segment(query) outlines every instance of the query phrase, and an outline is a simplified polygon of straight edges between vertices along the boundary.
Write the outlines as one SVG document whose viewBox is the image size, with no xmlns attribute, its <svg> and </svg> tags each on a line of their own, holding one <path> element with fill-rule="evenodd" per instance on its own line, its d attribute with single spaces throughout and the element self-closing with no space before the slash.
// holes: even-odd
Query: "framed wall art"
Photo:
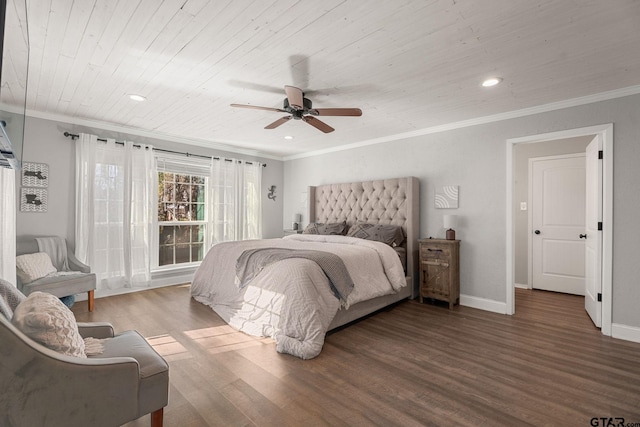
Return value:
<svg viewBox="0 0 640 427">
<path fill-rule="evenodd" d="M 20 208 L 21 212 L 47 212 L 47 201 L 48 193 L 47 189 L 39 188 L 33 188 L 21 187 L 21 197 Z"/>
<path fill-rule="evenodd" d="M 435 202 L 435 208 L 445 209 L 458 208 L 458 185 L 447 185 L 436 189 Z"/>
<path fill-rule="evenodd" d="M 49 179 L 49 168 L 47 164 L 37 163 L 23 162 L 22 169 L 22 186 L 29 187 L 48 187 Z"/>
</svg>

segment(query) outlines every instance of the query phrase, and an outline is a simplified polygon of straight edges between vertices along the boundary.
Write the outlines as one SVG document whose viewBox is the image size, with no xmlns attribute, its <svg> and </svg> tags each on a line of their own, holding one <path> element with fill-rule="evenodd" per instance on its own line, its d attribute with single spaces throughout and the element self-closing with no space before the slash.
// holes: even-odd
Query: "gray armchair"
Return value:
<svg viewBox="0 0 640 427">
<path fill-rule="evenodd" d="M 116 334 L 109 323 L 78 323 L 82 337 L 104 338 L 104 352 L 98 356 L 90 356 L 85 359 L 63 355 L 45 347 L 27 337 L 10 322 L 14 309 L 25 297 L 12 285 L 0 279 L 0 370 L 0 425 L 16 427 L 45 426 L 85 427 L 115 427 L 136 419 L 151 412 L 151 426 L 161 427 L 163 422 L 163 408 L 168 404 L 168 364 L 135 330 Z"/>
<path fill-rule="evenodd" d="M 63 297 L 80 293 L 87 292 L 88 311 L 94 311 L 94 291 L 96 287 L 96 275 L 90 272 L 90 267 L 78 260 L 70 249 L 67 241 L 61 237 L 50 237 L 51 241 L 58 241 L 57 254 L 64 255 L 64 259 L 54 259 L 56 256 L 51 256 L 54 267 L 59 271 L 77 272 L 77 274 L 56 276 L 47 276 L 25 284 L 21 280 L 19 276 L 17 276 L 18 289 L 27 295 L 35 291 L 47 292 L 58 297 Z M 16 243 L 16 255 L 21 255 L 42 252 L 38 242 L 39 237 L 33 236 L 18 236 Z"/>
</svg>

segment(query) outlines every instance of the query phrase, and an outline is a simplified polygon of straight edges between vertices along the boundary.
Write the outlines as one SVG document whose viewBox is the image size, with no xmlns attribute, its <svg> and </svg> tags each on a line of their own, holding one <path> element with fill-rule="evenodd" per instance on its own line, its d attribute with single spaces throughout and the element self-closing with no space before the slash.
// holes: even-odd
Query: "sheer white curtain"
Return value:
<svg viewBox="0 0 640 427">
<path fill-rule="evenodd" d="M 3 242 L 0 246 L 0 278 L 1 278 L 15 285 L 16 283 L 16 267 L 15 262 L 16 252 L 16 205 L 15 182 L 15 170 L 6 168 L 0 168 L 0 242 Z"/>
<path fill-rule="evenodd" d="M 240 198 L 240 233 L 239 240 L 256 239 L 262 238 L 261 203 L 261 196 L 260 198 L 261 187 L 262 165 L 256 162 L 249 163 L 245 162 L 238 165 L 241 169 L 240 178 L 241 182 L 239 187 L 243 189 L 243 194 Z"/>
<path fill-rule="evenodd" d="M 123 288 L 144 287 L 150 285 L 150 255 L 154 206 L 154 187 L 155 165 L 152 147 L 143 145 L 137 146 L 128 141 L 122 145 L 109 138 L 106 142 L 98 141 L 95 135 L 81 134 L 76 143 L 76 255 L 90 266 L 97 276 L 97 288 L 110 290 Z"/>
<path fill-rule="evenodd" d="M 255 239 L 262 237 L 261 216 L 261 186 L 262 164 L 255 162 L 251 163 L 243 162 L 233 159 L 212 159 L 209 181 L 209 198 L 210 202 L 209 229 L 210 236 L 209 241 L 213 244 L 225 241 Z"/>
</svg>

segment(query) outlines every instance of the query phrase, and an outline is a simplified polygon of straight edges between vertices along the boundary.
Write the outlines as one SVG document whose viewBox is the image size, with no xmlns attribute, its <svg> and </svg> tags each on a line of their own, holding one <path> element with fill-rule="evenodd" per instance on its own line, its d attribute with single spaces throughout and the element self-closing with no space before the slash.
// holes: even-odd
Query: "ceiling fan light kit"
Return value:
<svg viewBox="0 0 640 427">
<path fill-rule="evenodd" d="M 349 116 L 354 117 L 362 115 L 362 111 L 358 108 L 334 108 L 314 109 L 311 100 L 305 97 L 302 90 L 293 86 L 284 86 L 286 97 L 284 100 L 282 109 L 241 104 L 231 104 L 232 107 L 247 108 L 286 113 L 290 114 L 281 118 L 266 126 L 265 129 L 274 129 L 292 119 L 301 120 L 306 123 L 325 133 L 330 133 L 335 129 L 313 116 Z"/>
</svg>

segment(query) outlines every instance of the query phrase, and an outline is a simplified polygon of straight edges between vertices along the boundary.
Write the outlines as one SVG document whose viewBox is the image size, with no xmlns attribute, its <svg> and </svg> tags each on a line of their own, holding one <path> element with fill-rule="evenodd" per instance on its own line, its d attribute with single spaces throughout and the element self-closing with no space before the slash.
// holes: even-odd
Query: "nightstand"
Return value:
<svg viewBox="0 0 640 427">
<path fill-rule="evenodd" d="M 453 308 L 454 304 L 459 304 L 460 295 L 459 274 L 459 240 L 425 239 L 419 239 L 419 245 L 420 269 L 419 273 L 420 279 L 420 302 L 423 302 L 424 298 L 431 298 L 437 300 L 449 302 L 449 309 Z"/>
<path fill-rule="evenodd" d="M 284 235 L 287 236 L 285 235 L 297 234 L 301 234 L 302 232 L 302 230 L 298 230 L 286 229 L 287 230 L 283 230 Z"/>
</svg>

